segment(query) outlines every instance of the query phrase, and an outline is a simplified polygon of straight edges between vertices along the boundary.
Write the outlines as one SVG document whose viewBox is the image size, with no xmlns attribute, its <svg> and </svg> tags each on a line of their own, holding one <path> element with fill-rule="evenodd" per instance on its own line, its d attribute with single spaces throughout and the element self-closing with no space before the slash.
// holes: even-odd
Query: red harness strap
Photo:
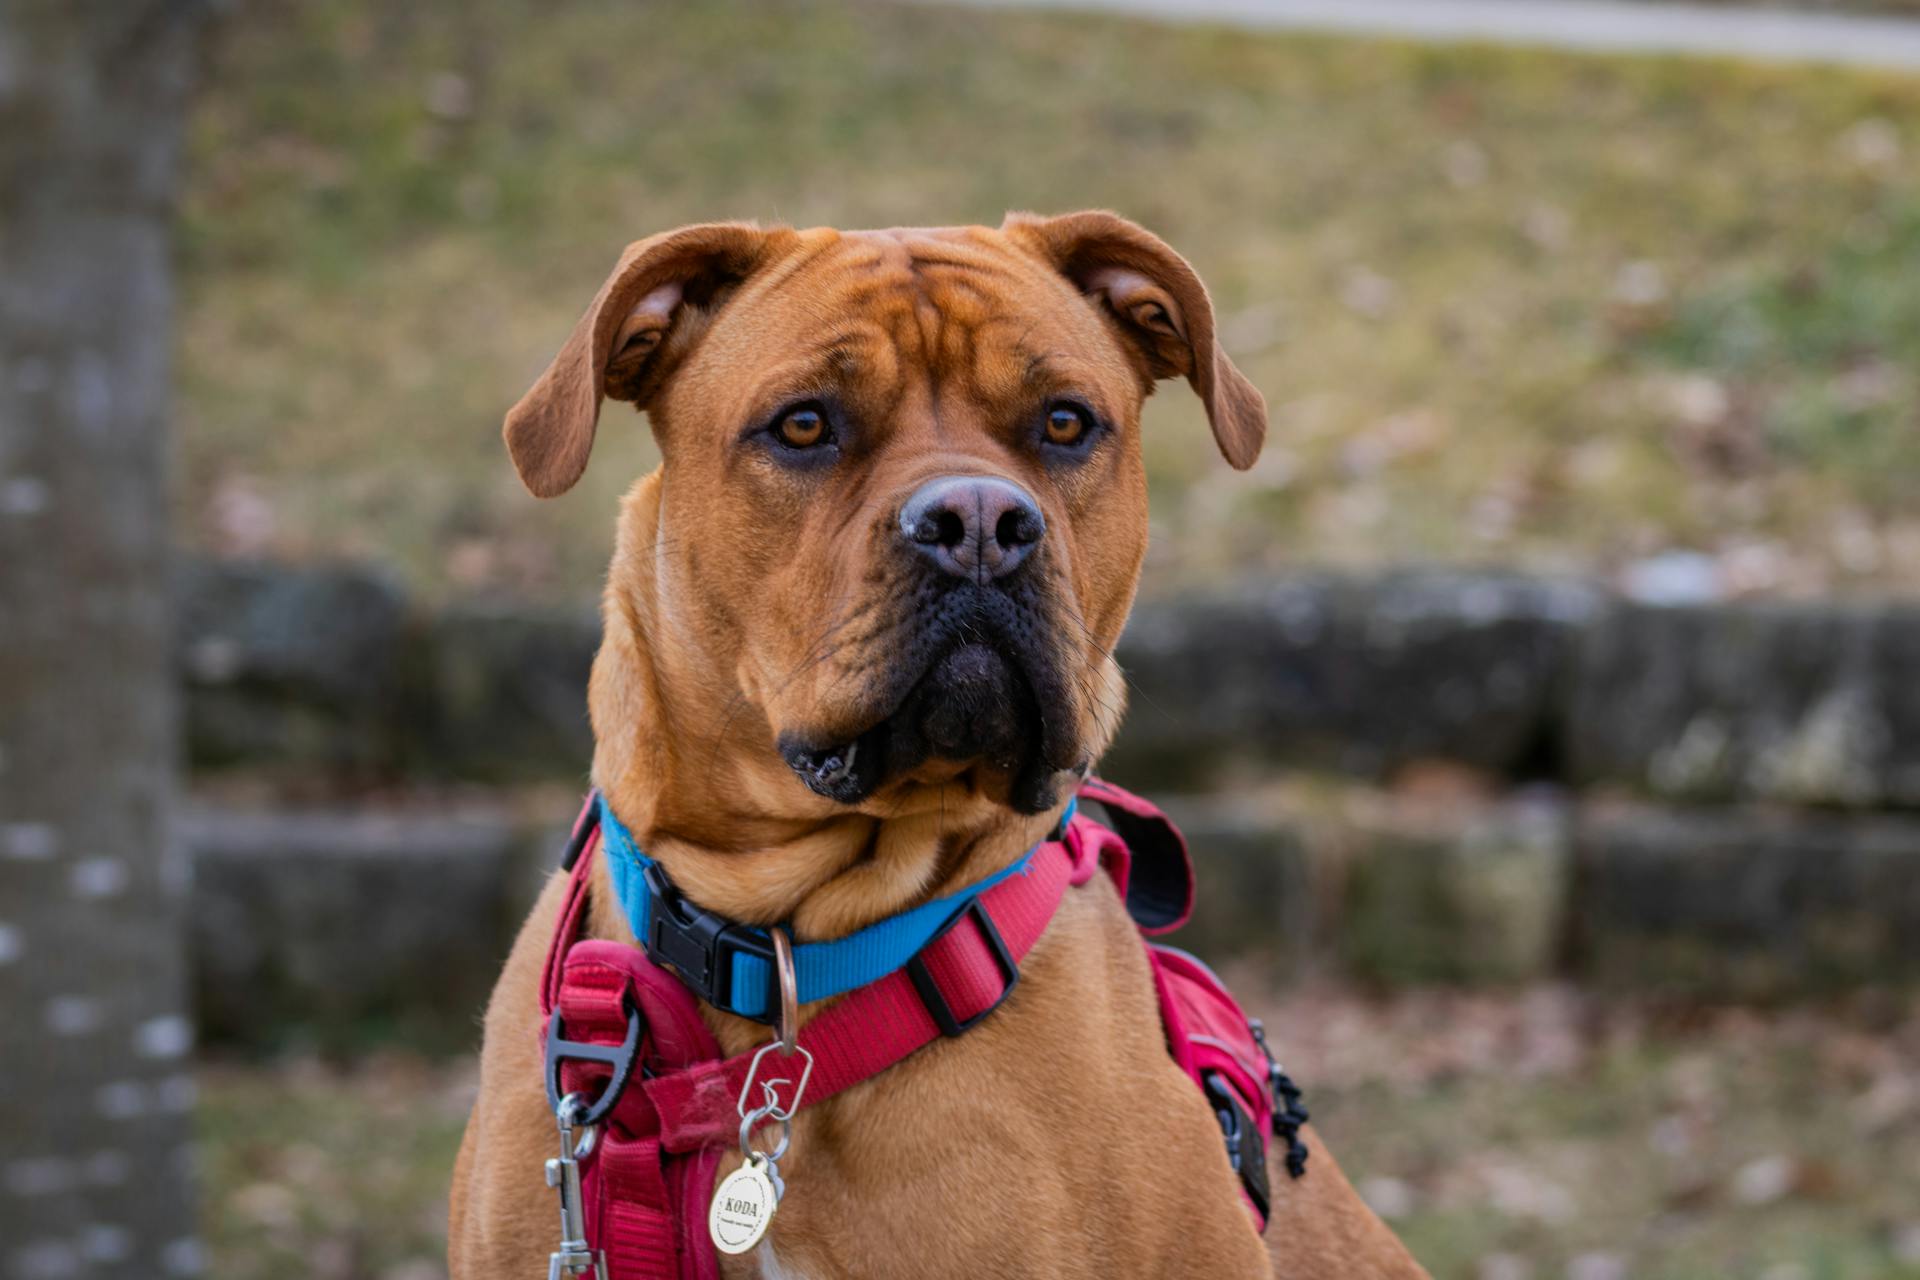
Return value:
<svg viewBox="0 0 1920 1280">
<path fill-rule="evenodd" d="M 589 899 L 592 860 L 598 840 L 591 797 L 575 825 L 572 871 L 560 917 L 547 957 L 541 992 L 543 1028 L 563 1027 L 566 1039 L 587 1045 L 621 1046 L 635 1029 L 642 1031 L 642 1062 L 630 1064 L 630 1070 L 668 1071 L 719 1057 L 719 1049 L 691 996 L 670 973 L 651 963 L 639 949 L 621 943 L 579 939 Z M 640 1081 L 628 1077 L 582 1174 L 588 1240 L 605 1252 L 611 1274 L 626 1280 L 714 1279 L 718 1273 L 712 1249 L 694 1234 L 701 1217 L 685 1212 L 712 1183 L 720 1148 L 670 1163 L 663 1158 L 657 1118 L 646 1105 Z M 610 1069 L 584 1060 L 560 1063 L 560 1088 L 592 1099 L 611 1089 Z"/>
<path fill-rule="evenodd" d="M 596 1152 L 582 1167 L 589 1240 L 604 1251 L 614 1280 L 667 1280 L 718 1275 L 714 1252 L 705 1239 L 706 1208 L 719 1158 L 738 1138 L 737 1104 L 753 1054 L 722 1059 L 690 992 L 670 973 L 630 945 L 579 939 L 599 836 L 576 827 L 579 851 L 547 960 L 542 992 L 543 1025 L 563 1027 L 567 1042 L 616 1046 L 629 1034 L 635 1012 L 644 1031 L 641 1060 L 606 1119 Z M 984 892 L 921 952 L 928 995 L 905 969 L 853 991 L 806 1024 L 798 1039 L 815 1061 L 802 1105 L 813 1105 L 879 1073 L 943 1034 L 931 1002 L 960 1030 L 996 1007 L 1017 981 L 1019 964 L 1049 924 L 1066 889 L 1092 877 L 1100 845 L 1071 828 L 1066 839 L 1042 844 L 1023 874 L 1013 874 Z M 574 1060 L 560 1063 L 560 1088 L 592 1099 L 606 1089 L 611 1071 L 602 1061 Z M 591 822 L 591 805 L 579 822 Z"/>
<path fill-rule="evenodd" d="M 637 946 L 580 938 L 599 838 L 590 797 L 570 840 L 571 878 L 545 966 L 541 995 L 553 1094 L 612 1100 L 593 1117 L 603 1126 L 595 1148 L 581 1164 L 587 1239 L 605 1252 L 610 1280 L 717 1280 L 717 1257 L 704 1229 L 719 1160 L 738 1141 L 738 1101 L 752 1067 L 753 1052 L 723 1059 L 690 989 Z M 1109 875 L 1143 933 L 1160 933 L 1184 921 L 1192 901 L 1192 870 L 1184 841 L 1160 809 L 1113 785 L 1090 779 L 1079 796 L 1103 805 L 1118 832 L 1076 815 L 1061 838 L 1042 843 L 1024 869 L 994 884 L 957 913 L 908 966 L 847 994 L 808 1023 L 797 1038 L 814 1060 L 802 1105 L 811 1105 L 875 1076 L 941 1035 L 957 1035 L 998 1006 L 1018 981 L 1020 963 L 1043 933 L 1069 887 L 1084 884 L 1099 869 Z M 1210 1100 L 1257 1227 L 1264 1230 L 1268 1207 L 1264 1136 L 1269 1132 L 1287 1139 L 1289 1173 L 1305 1171 L 1297 1091 L 1268 1055 L 1263 1034 L 1204 965 L 1171 948 L 1147 944 L 1169 1052 Z"/>
</svg>

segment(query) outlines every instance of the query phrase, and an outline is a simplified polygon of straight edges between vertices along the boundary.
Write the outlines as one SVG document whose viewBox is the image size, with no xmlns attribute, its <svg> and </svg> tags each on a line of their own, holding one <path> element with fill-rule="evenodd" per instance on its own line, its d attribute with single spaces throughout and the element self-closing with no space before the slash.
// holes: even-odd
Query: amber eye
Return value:
<svg viewBox="0 0 1920 1280">
<path fill-rule="evenodd" d="M 1090 425 L 1085 411 L 1066 405 L 1057 405 L 1049 411 L 1045 431 L 1047 442 L 1062 446 L 1072 446 L 1081 443 L 1088 433 Z"/>
<path fill-rule="evenodd" d="M 826 441 L 830 437 L 824 415 L 817 407 L 809 405 L 796 408 L 786 413 L 773 427 L 773 434 L 782 444 L 795 449 L 810 449 Z"/>
</svg>

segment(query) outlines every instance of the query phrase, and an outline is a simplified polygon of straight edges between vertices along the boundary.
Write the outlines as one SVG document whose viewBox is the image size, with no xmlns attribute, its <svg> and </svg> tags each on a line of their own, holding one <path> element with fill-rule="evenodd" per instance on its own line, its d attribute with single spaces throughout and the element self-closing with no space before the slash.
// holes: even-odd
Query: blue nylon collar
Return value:
<svg viewBox="0 0 1920 1280">
<path fill-rule="evenodd" d="M 1038 844 L 1011 866 L 954 894 L 938 898 L 836 940 L 796 944 L 793 949 L 798 1001 L 805 1004 L 860 988 L 903 968 L 944 926 L 984 892 L 1011 876 L 1027 874 Z M 647 947 L 654 899 L 646 871 L 657 864 L 640 850 L 630 831 L 617 818 L 603 794 L 597 797 L 598 820 L 612 885 L 636 937 Z M 735 950 L 731 964 L 731 991 L 725 1008 L 743 1017 L 764 1020 L 773 1015 L 777 998 L 773 965 L 761 956 Z M 764 929 L 735 925 L 736 929 L 771 947 L 771 939 Z M 1077 800 L 1070 801 L 1057 829 L 1063 831 L 1077 809 Z"/>
</svg>

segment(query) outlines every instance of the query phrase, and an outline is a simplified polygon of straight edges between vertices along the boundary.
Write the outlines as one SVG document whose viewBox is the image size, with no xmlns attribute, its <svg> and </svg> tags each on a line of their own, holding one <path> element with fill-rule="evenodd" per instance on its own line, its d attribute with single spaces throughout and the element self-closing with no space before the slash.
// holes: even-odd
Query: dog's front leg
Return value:
<svg viewBox="0 0 1920 1280">
<path fill-rule="evenodd" d="M 1310 1153 L 1304 1177 L 1293 1179 L 1283 1166 L 1284 1146 L 1276 1142 L 1269 1161 L 1269 1184 L 1274 1190 L 1272 1211 L 1266 1234 L 1276 1280 L 1424 1280 L 1429 1274 L 1359 1196 L 1310 1125 L 1300 1132 Z"/>
</svg>

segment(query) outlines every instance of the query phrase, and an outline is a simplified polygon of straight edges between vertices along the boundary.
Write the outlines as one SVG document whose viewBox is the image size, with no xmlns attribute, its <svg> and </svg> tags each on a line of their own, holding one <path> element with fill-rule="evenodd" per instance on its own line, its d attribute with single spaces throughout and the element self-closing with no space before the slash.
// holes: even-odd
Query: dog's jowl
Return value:
<svg viewBox="0 0 1920 1280">
<path fill-rule="evenodd" d="M 1354 1194 L 1230 996 L 1192 960 L 1141 940 L 1183 918 L 1192 883 L 1183 845 L 1152 807 L 1091 778 L 1120 721 L 1125 684 L 1111 654 L 1132 604 L 1149 528 L 1139 411 L 1159 380 L 1182 377 L 1200 398 L 1225 462 L 1250 467 L 1267 431 L 1263 400 L 1218 346 L 1208 293 L 1187 262 L 1146 230 L 1102 212 L 977 227 L 850 232 L 707 223 L 629 245 L 547 371 L 506 417 L 506 445 L 529 490 L 553 498 L 583 475 L 607 399 L 644 409 L 663 458 L 623 499 L 590 693 L 594 789 L 566 860 L 528 919 L 488 1009 L 481 1086 L 454 1179 L 450 1260 L 455 1277 L 900 1276 L 1413 1276 L 1421 1270 Z M 728 1176 L 757 1199 L 713 1195 Z"/>
</svg>

